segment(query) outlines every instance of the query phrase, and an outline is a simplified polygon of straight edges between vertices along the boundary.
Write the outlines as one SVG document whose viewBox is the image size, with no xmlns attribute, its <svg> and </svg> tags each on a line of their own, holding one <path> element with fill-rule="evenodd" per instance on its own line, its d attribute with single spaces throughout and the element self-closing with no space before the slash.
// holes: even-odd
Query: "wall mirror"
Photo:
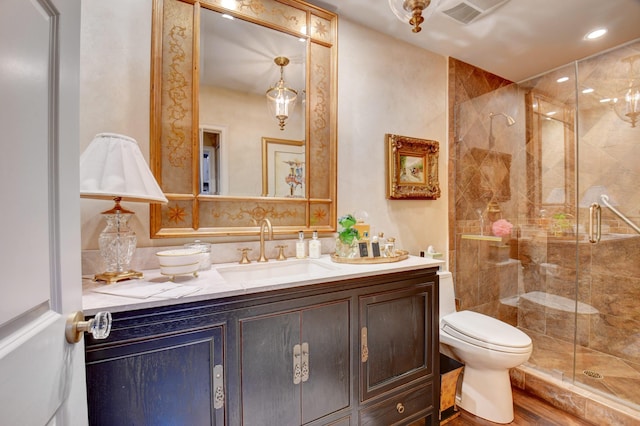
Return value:
<svg viewBox="0 0 640 426">
<path fill-rule="evenodd" d="M 170 203 L 151 207 L 151 238 L 175 237 L 249 235 L 257 233 L 256 222 L 266 217 L 271 220 L 276 234 L 296 233 L 300 229 L 334 232 L 336 219 L 336 59 L 337 15 L 301 2 L 269 0 L 254 2 L 215 0 L 196 2 L 177 0 L 154 0 L 153 25 L 151 114 L 151 166 Z M 266 91 L 277 83 L 282 75 L 286 85 L 297 92 L 297 106 L 289 114 L 282 129 L 278 120 L 267 108 Z M 274 61 L 278 57 L 287 57 L 287 65 L 281 67 Z"/>
<path fill-rule="evenodd" d="M 574 110 L 570 107 L 536 92 L 532 91 L 526 94 L 527 118 L 527 140 L 529 147 L 527 151 L 527 172 L 529 184 L 530 217 L 539 217 L 542 209 L 551 214 L 558 212 L 572 212 L 575 208 L 574 196 L 575 192 Z"/>
</svg>

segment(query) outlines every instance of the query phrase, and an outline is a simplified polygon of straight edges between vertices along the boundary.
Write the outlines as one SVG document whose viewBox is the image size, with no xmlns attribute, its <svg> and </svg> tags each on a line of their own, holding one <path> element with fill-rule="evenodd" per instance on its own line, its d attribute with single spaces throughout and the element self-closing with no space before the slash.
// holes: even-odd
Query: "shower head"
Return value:
<svg viewBox="0 0 640 426">
<path fill-rule="evenodd" d="M 496 113 L 491 112 L 489 116 L 492 120 L 494 116 L 498 116 L 499 115 L 504 116 L 507 120 L 507 124 L 509 127 L 515 124 L 515 122 L 514 118 L 507 114 L 502 112 Z"/>
</svg>

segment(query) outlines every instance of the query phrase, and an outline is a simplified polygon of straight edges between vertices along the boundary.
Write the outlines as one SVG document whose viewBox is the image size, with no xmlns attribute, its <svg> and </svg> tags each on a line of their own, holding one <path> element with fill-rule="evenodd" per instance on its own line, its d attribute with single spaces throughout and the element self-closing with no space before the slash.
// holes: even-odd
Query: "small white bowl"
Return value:
<svg viewBox="0 0 640 426">
<path fill-rule="evenodd" d="M 161 251 L 155 254 L 157 255 L 161 267 L 172 266 L 180 266 L 198 264 L 201 259 L 201 251 L 198 249 L 174 249 L 172 250 Z"/>
<path fill-rule="evenodd" d="M 162 275 L 169 276 L 182 275 L 193 274 L 197 272 L 199 268 L 199 262 L 187 265 L 171 266 L 161 266 L 160 271 Z"/>
</svg>

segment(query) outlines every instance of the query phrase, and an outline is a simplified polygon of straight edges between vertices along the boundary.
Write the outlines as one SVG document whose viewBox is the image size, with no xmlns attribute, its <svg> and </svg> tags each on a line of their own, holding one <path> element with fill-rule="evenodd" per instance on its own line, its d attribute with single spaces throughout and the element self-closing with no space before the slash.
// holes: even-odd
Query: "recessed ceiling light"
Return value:
<svg viewBox="0 0 640 426">
<path fill-rule="evenodd" d="M 562 83 L 568 81 L 569 79 L 569 77 L 563 76 L 565 77 L 558 78 L 557 81 L 558 83 Z"/>
<path fill-rule="evenodd" d="M 584 36 L 585 40 L 592 40 L 600 38 L 606 34 L 608 29 L 604 28 L 600 28 L 591 31 Z"/>
<path fill-rule="evenodd" d="M 547 112 L 546 115 L 548 116 L 552 116 L 556 114 L 558 112 L 556 111 L 549 111 L 551 112 Z"/>
<path fill-rule="evenodd" d="M 592 88 L 586 88 L 582 90 L 583 95 L 584 94 L 593 93 L 594 91 L 594 89 Z"/>
<path fill-rule="evenodd" d="M 222 18 L 228 19 L 230 20 L 234 20 L 234 17 L 232 15 L 226 14 L 221 14 Z"/>
<path fill-rule="evenodd" d="M 601 98 L 599 102 L 602 103 L 606 103 L 611 101 L 611 99 L 609 98 L 603 98 L 602 100 Z"/>
</svg>

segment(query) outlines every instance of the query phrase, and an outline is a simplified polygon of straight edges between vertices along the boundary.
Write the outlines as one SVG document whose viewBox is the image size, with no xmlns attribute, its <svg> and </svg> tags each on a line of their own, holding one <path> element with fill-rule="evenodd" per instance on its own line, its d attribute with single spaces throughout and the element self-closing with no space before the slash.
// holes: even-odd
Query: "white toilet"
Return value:
<svg viewBox="0 0 640 426">
<path fill-rule="evenodd" d="M 510 325 L 489 316 L 470 311 L 456 312 L 453 280 L 450 271 L 438 272 L 439 282 L 440 335 L 441 351 L 447 355 L 447 349 L 464 364 L 461 398 L 458 405 L 465 410 L 475 415 L 496 423 L 510 423 L 514 418 L 512 394 L 509 373 L 509 369 L 528 361 L 532 351 L 532 341 L 525 333 Z"/>
</svg>

